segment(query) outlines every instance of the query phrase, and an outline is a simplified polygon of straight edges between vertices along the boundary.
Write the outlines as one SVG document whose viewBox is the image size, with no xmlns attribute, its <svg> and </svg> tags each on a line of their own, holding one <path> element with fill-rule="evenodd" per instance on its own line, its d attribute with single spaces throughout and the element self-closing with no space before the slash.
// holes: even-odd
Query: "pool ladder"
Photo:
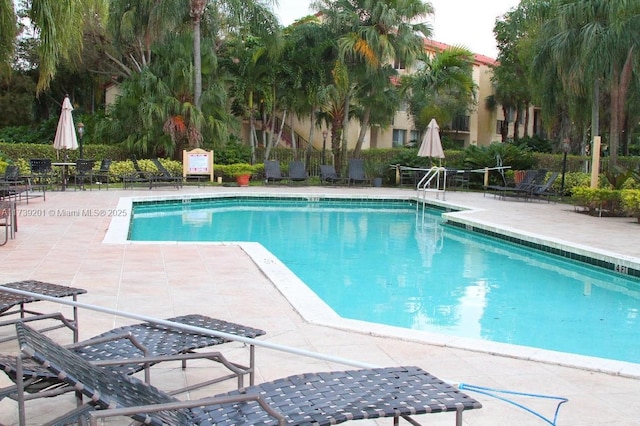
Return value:
<svg viewBox="0 0 640 426">
<path fill-rule="evenodd" d="M 442 193 L 442 200 L 445 201 L 446 190 L 447 172 L 446 168 L 435 166 L 428 170 L 424 177 L 417 183 L 418 199 L 422 198 L 422 204 L 424 207 L 427 192 L 435 192 L 438 200 Z"/>
</svg>

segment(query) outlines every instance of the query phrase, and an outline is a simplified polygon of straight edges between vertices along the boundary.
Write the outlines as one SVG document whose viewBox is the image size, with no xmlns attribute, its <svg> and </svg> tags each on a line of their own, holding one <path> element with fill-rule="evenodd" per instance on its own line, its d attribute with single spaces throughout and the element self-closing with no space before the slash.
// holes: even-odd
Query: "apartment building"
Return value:
<svg viewBox="0 0 640 426">
<path fill-rule="evenodd" d="M 503 140 L 500 133 L 502 124 L 505 119 L 503 109 L 499 106 L 493 109 L 486 106 L 486 99 L 493 94 L 492 78 L 492 67 L 497 64 L 495 59 L 479 54 L 474 54 L 473 72 L 473 79 L 478 88 L 477 97 L 477 104 L 472 108 L 467 116 L 459 116 L 450 123 L 439 123 L 442 136 L 452 140 L 457 147 L 462 149 L 471 145 L 484 146 Z M 405 145 L 412 142 L 421 140 L 422 136 L 415 129 L 411 118 L 406 108 L 402 107 L 395 115 L 392 126 L 385 128 L 373 126 L 368 130 L 363 143 L 363 149 L 374 148 L 388 148 Z M 540 126 L 539 110 L 531 107 L 528 134 L 532 135 L 538 133 Z M 352 121 L 349 126 L 348 133 L 348 145 L 350 149 L 354 147 L 360 131 L 358 121 Z M 432 40 L 425 39 L 425 49 L 434 54 L 450 47 L 446 44 Z M 301 135 L 309 135 L 309 120 L 294 121 L 294 130 Z M 321 149 L 324 141 L 322 133 L 324 129 L 320 129 L 314 135 L 313 146 L 317 149 Z M 508 136 L 513 136 L 516 123 L 514 123 L 515 111 L 508 111 L 509 127 Z M 524 120 L 517 124 L 520 136 L 524 134 Z M 408 73 L 412 70 L 399 69 L 399 73 Z M 287 146 L 290 142 L 286 141 Z"/>
</svg>

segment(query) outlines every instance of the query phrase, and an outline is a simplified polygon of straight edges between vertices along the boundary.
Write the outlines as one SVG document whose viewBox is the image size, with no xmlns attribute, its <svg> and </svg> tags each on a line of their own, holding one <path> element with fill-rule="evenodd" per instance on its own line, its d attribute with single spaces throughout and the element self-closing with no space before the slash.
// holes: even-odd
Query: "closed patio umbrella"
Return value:
<svg viewBox="0 0 640 426">
<path fill-rule="evenodd" d="M 445 157 L 441 142 L 439 131 L 439 127 L 435 119 L 432 119 L 428 126 L 421 144 L 417 156 L 443 159 Z"/>
<path fill-rule="evenodd" d="M 69 149 L 74 150 L 78 148 L 78 143 L 74 124 L 72 114 L 73 107 L 72 106 L 68 96 L 66 95 L 62 105 L 62 109 L 59 120 L 54 140 L 54 148 L 57 150 L 65 150 Z M 66 160 L 66 152 L 65 154 L 65 162 Z"/>
</svg>

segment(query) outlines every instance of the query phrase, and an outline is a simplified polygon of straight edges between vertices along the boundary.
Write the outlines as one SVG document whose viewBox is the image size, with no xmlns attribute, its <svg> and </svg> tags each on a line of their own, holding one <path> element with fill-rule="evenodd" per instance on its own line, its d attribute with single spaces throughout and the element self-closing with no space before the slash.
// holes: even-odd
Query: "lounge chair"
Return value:
<svg viewBox="0 0 640 426">
<path fill-rule="evenodd" d="M 508 185 L 506 184 L 501 186 L 499 185 L 490 185 L 485 187 L 485 191 L 489 191 L 491 194 L 492 192 L 494 196 L 499 195 L 502 199 L 506 196 L 508 192 L 517 193 L 526 189 L 534 180 L 540 173 L 536 170 L 527 170 L 522 180 L 514 185 Z"/>
<path fill-rule="evenodd" d="M 50 283 L 34 280 L 25 280 L 22 281 L 6 283 L 0 286 L 0 317 L 17 316 L 19 317 L 0 321 L 0 326 L 12 325 L 17 321 L 30 317 L 43 318 L 49 315 L 30 308 L 30 304 L 41 300 L 36 297 L 26 296 L 6 291 L 2 291 L 2 287 L 59 298 L 71 297 L 74 302 L 77 301 L 77 296 L 88 292 L 84 289 Z M 73 308 L 73 319 L 67 323 L 54 326 L 49 326 L 46 331 L 64 327 L 72 329 L 74 342 L 78 340 L 77 326 L 78 322 L 78 313 L 77 308 Z M 12 338 L 8 338 L 0 339 L 0 342 L 11 340 Z M 52 315 L 62 320 L 60 314 Z"/>
<path fill-rule="evenodd" d="M 110 168 L 112 161 L 111 159 L 102 159 L 98 170 L 92 170 L 90 176 L 91 183 L 97 184 L 99 191 L 104 184 L 107 190 L 108 190 L 110 178 Z"/>
<path fill-rule="evenodd" d="M 345 179 L 338 176 L 334 166 L 330 165 L 320 165 L 320 171 L 321 183 L 326 184 L 326 183 L 333 184 L 346 183 Z"/>
<path fill-rule="evenodd" d="M 308 178 L 308 174 L 304 162 L 300 161 L 291 161 L 289 164 L 288 173 L 288 177 L 289 183 L 298 182 L 306 182 Z"/>
<path fill-rule="evenodd" d="M 523 191 L 523 195 L 527 198 L 531 198 L 535 197 L 540 198 L 545 197 L 549 197 L 557 195 L 551 188 L 559 176 L 559 172 L 553 172 L 545 182 L 541 184 L 534 184 L 530 185 Z M 551 199 L 547 198 L 548 203 Z"/>
<path fill-rule="evenodd" d="M 126 174 L 122 176 L 123 188 L 124 189 L 131 187 L 137 183 L 144 183 L 148 185 L 151 190 L 152 186 L 151 174 L 146 172 L 142 170 L 139 164 L 135 155 L 131 155 L 130 159 L 133 165 L 135 171 L 132 173 Z"/>
<path fill-rule="evenodd" d="M 85 184 L 88 180 L 91 185 L 91 174 L 93 169 L 95 165 L 95 160 L 91 159 L 78 159 L 76 162 L 76 168 L 74 178 L 74 185 L 76 190 L 80 188 L 85 191 Z"/>
<path fill-rule="evenodd" d="M 265 184 L 269 184 L 271 182 L 282 182 L 288 180 L 288 177 L 283 174 L 280 165 L 279 161 L 275 160 L 268 160 L 264 162 L 265 180 Z"/>
<path fill-rule="evenodd" d="M 81 357 L 31 329 L 27 325 L 18 323 L 16 327 L 22 352 L 49 370 L 88 398 L 92 402 L 63 417 L 68 422 L 71 416 L 88 415 L 94 425 L 97 418 L 124 416 L 152 425 L 233 425 L 244 424 L 331 425 L 353 420 L 387 417 L 397 418 L 421 414 L 456 411 L 456 425 L 462 425 L 463 410 L 482 408 L 479 402 L 417 367 L 397 367 L 301 374 L 195 401 L 181 401 L 134 378 L 107 371 L 89 363 Z"/>
<path fill-rule="evenodd" d="M 86 362 L 102 366 L 111 374 L 132 375 L 144 370 L 146 383 L 151 383 L 150 366 L 165 361 L 182 361 L 183 369 L 189 359 L 209 359 L 225 365 L 231 372 L 226 375 L 198 383 L 187 388 L 180 389 L 179 393 L 231 379 L 237 379 L 239 388 L 244 387 L 244 377 L 248 375 L 250 386 L 255 382 L 255 346 L 250 344 L 249 367 L 228 360 L 218 352 L 192 352 L 196 349 L 208 347 L 230 342 L 225 338 L 194 333 L 147 322 L 117 328 L 83 341 L 65 347 L 69 351 Z M 0 368 L 17 384 L 0 389 L 0 398 L 9 397 L 17 401 L 20 410 L 24 410 L 24 401 L 32 399 L 55 396 L 72 391 L 64 381 L 50 371 L 36 363 L 25 361 L 19 365 L 16 357 L 8 355 L 0 355 Z M 265 331 L 199 315 L 188 315 L 168 319 L 167 321 L 252 338 L 264 335 Z"/>
<path fill-rule="evenodd" d="M 162 174 L 158 175 L 151 175 L 151 187 L 156 186 L 165 185 L 169 185 L 174 187 L 178 189 L 182 188 L 183 182 L 183 175 L 175 176 L 170 173 L 162 164 L 157 158 L 153 158 L 152 161 L 157 169 Z"/>
<path fill-rule="evenodd" d="M 340 183 L 346 183 L 346 179 L 340 177 L 336 171 L 335 167 L 331 166 L 332 165 L 320 164 L 320 183 L 327 184 L 336 185 Z"/>
<path fill-rule="evenodd" d="M 366 176 L 363 159 L 350 159 L 348 167 L 348 184 L 350 185 L 359 183 L 364 184 L 370 183 L 370 180 Z"/>
</svg>

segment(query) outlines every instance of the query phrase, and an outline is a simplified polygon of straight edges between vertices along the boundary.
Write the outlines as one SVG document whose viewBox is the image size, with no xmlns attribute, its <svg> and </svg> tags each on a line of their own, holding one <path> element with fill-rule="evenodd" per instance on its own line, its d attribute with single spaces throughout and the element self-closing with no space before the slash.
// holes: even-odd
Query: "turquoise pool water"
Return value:
<svg viewBox="0 0 640 426">
<path fill-rule="evenodd" d="M 389 325 L 631 362 L 640 363 L 640 280 L 530 249 L 501 240 L 442 224 L 440 210 L 417 215 L 413 202 L 273 200 L 242 198 L 228 198 L 219 200 L 147 204 L 135 204 L 129 238 L 140 241 L 258 241 L 277 257 L 342 317 Z"/>
</svg>

